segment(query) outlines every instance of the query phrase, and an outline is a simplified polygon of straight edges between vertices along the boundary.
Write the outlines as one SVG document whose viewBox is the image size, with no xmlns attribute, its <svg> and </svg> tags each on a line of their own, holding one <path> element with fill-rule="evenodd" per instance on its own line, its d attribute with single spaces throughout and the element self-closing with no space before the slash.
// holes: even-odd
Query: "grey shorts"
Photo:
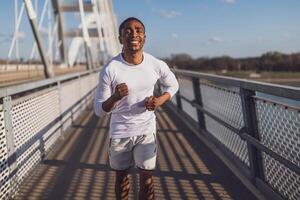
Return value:
<svg viewBox="0 0 300 200">
<path fill-rule="evenodd" d="M 150 170 L 154 170 L 156 165 L 157 149 L 156 134 L 154 133 L 152 134 L 142 135 L 115 139 L 111 138 L 109 145 L 109 160 L 111 168 L 115 170 L 124 170 L 129 168 L 135 166 L 141 169 Z"/>
</svg>

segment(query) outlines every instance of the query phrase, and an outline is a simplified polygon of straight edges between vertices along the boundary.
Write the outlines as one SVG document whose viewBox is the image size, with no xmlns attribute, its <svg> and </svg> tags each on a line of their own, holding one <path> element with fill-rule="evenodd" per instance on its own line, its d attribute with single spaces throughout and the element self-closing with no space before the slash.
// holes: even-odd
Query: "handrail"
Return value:
<svg viewBox="0 0 300 200">
<path fill-rule="evenodd" d="M 4 98 L 3 97 L 12 95 L 28 91 L 34 89 L 42 87 L 53 84 L 55 83 L 64 81 L 70 79 L 86 75 L 97 72 L 101 69 L 99 68 L 95 69 L 94 69 L 82 72 L 76 72 L 59 76 L 47 79 L 39 80 L 31 82 L 7 87 L 3 88 L 0 88 L 0 98 Z"/>
<path fill-rule="evenodd" d="M 174 102 L 177 107 L 174 111 L 178 113 L 184 120 L 193 120 L 196 114 L 196 124 L 203 135 L 202 139 L 213 143 L 221 150 L 225 152 L 224 156 L 229 158 L 229 162 L 233 162 L 249 180 L 265 194 L 272 199 L 280 199 L 284 198 L 295 199 L 295 195 L 297 183 L 294 179 L 289 180 L 290 185 L 278 185 L 269 176 L 277 176 L 280 181 L 285 180 L 284 173 L 278 172 L 264 171 L 271 163 L 278 167 L 282 168 L 291 172 L 290 176 L 300 175 L 300 164 L 291 157 L 295 156 L 286 152 L 281 152 L 281 148 L 274 148 L 268 141 L 272 136 L 272 132 L 264 129 L 267 123 L 271 120 L 270 124 L 274 123 L 278 130 L 276 133 L 282 133 L 284 125 L 289 125 L 289 130 L 288 135 L 284 135 L 285 139 L 290 141 L 287 137 L 292 137 L 299 128 L 296 121 L 300 112 L 300 88 L 280 85 L 236 78 L 227 77 L 184 70 L 171 69 L 179 79 L 188 79 L 188 83 L 190 91 L 185 91 L 186 94 L 193 93 L 191 97 L 181 94 L 185 87 L 185 82 L 183 82 L 176 96 L 176 102 Z M 206 107 L 214 106 L 216 105 L 220 112 L 224 111 L 229 114 L 228 119 L 233 119 L 234 121 L 224 119 Z M 188 109 L 190 105 L 195 108 L 196 113 L 190 113 Z M 277 112 L 276 105 L 284 108 L 283 113 Z M 229 108 L 238 110 L 230 110 L 218 106 L 226 106 L 229 102 Z M 293 142 L 292 147 L 298 148 L 299 146 Z M 188 107 L 183 106 L 182 101 L 186 102 Z M 230 131 L 229 136 L 235 140 L 228 138 L 227 131 Z M 277 127 L 277 120 L 282 123 Z M 263 156 L 268 155 L 271 160 Z M 263 100 L 263 105 L 258 102 Z M 290 144 L 284 143 L 285 147 Z M 288 114 L 286 118 L 282 115 Z M 226 99 L 226 103 L 221 101 Z M 213 123 L 217 123 L 215 128 Z M 213 97 L 220 98 L 215 100 Z M 275 120 L 276 116 L 280 119 Z M 221 125 L 222 131 L 218 126 Z M 291 153 L 296 151 L 292 149 Z M 235 126 L 237 121 L 238 127 Z M 271 162 L 263 162 L 267 160 Z M 271 138 L 271 141 L 276 140 Z"/>
<path fill-rule="evenodd" d="M 295 164 L 287 159 L 278 154 L 267 147 L 261 143 L 261 142 L 256 139 L 252 137 L 244 131 L 245 132 L 241 134 L 241 138 L 245 140 L 261 150 L 262 151 L 272 156 L 272 157 L 280 162 L 290 169 L 294 171 L 298 174 L 300 174 L 300 167 Z"/>
<path fill-rule="evenodd" d="M 0 113 L 1 117 L 0 130 L 1 138 L 4 134 L 6 140 L 2 146 L 3 153 L 5 159 L 1 161 L 1 175 L 8 170 L 8 178 L 2 181 L 5 184 L 0 184 L 1 191 L 0 198 L 4 196 L 8 198 L 14 195 L 20 188 L 13 183 L 18 179 L 18 184 L 22 184 L 23 178 L 27 177 L 44 157 L 54 146 L 59 139 L 64 137 L 67 129 L 73 124 L 72 121 L 82 114 L 92 101 L 97 84 L 97 75 L 100 68 L 91 70 L 64 75 L 47 79 L 9 87 L 0 89 Z M 38 128 L 32 129 L 26 126 L 27 122 Z M 35 119 L 41 118 L 42 122 Z M 18 137 L 22 134 L 22 138 Z M 39 144 L 37 146 L 32 144 Z"/>
<path fill-rule="evenodd" d="M 180 97 L 198 110 L 206 114 L 223 125 L 234 133 L 238 135 L 244 140 L 251 143 L 253 145 L 258 148 L 262 151 L 270 155 L 280 162 L 284 164 L 287 167 L 299 174 L 300 174 L 300 167 L 275 152 L 262 144 L 262 143 L 247 133 L 244 128 L 238 129 L 229 124 L 210 112 L 205 109 L 201 106 L 199 105 L 195 102 L 190 100 L 183 96 L 179 95 Z"/>
<path fill-rule="evenodd" d="M 205 109 L 194 101 L 192 101 L 185 97 L 181 95 L 177 95 L 181 98 L 187 102 L 198 110 L 206 114 L 210 117 L 212 118 L 223 125 L 227 128 L 234 132 L 235 133 L 239 135 L 240 135 L 240 130 L 234 127 L 228 123 L 224 121 L 215 115 Z"/>
<path fill-rule="evenodd" d="M 287 103 L 282 103 L 284 102 L 274 100 L 269 98 L 257 96 L 253 96 L 253 98 L 258 100 L 263 101 L 274 104 L 274 105 L 278 105 L 283 106 L 283 107 L 292 109 L 300 111 L 300 107 L 292 105 L 290 105 Z"/>
<path fill-rule="evenodd" d="M 238 78 L 226 77 L 218 75 L 208 74 L 186 70 L 172 69 L 173 72 L 179 75 L 182 75 L 191 77 L 200 78 L 216 82 L 221 84 L 228 85 L 238 87 L 251 90 L 274 95 L 300 101 L 300 87 L 284 86 L 275 84 L 259 82 L 257 81 L 240 79 Z"/>
</svg>

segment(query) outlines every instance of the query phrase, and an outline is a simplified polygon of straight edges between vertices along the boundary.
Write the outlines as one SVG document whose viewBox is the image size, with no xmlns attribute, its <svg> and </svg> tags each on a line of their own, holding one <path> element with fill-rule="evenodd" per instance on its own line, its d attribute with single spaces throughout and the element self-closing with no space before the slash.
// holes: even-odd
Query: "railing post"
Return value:
<svg viewBox="0 0 300 200">
<path fill-rule="evenodd" d="M 12 101 L 11 96 L 7 96 L 3 98 L 3 104 L 4 118 L 4 122 L 6 135 L 8 158 L 9 174 L 12 179 L 10 183 L 13 185 L 18 181 L 16 180 L 14 180 L 17 168 L 17 158 L 15 148 L 15 144 L 13 128 L 12 117 Z"/>
<path fill-rule="evenodd" d="M 192 78 L 193 89 L 195 100 L 195 104 L 196 102 L 199 106 L 203 107 L 202 97 L 200 89 L 200 83 L 199 78 L 193 77 Z M 206 126 L 205 122 L 204 113 L 201 112 L 201 111 L 197 109 L 197 115 L 200 129 L 206 130 Z"/>
<path fill-rule="evenodd" d="M 77 90 L 79 103 L 79 107 L 77 109 L 76 106 L 73 108 L 71 112 L 72 112 L 72 116 L 71 121 L 72 119 L 72 123 L 73 125 L 75 120 L 73 119 L 76 118 L 76 115 L 79 111 L 81 114 L 83 110 L 82 109 L 83 100 L 80 98 L 82 98 L 81 95 L 81 89 L 82 91 L 81 85 L 81 81 L 82 79 L 80 74 L 77 78 L 78 86 L 78 90 Z M 75 118 L 74 116 L 75 114 Z"/>
<path fill-rule="evenodd" d="M 176 98 L 176 102 L 177 108 L 179 111 L 182 111 L 182 105 L 180 93 L 180 86 L 179 88 L 176 94 L 175 93 Z M 179 79 L 177 74 L 175 73 L 177 72 L 174 73 L 176 78 L 179 84 Z M 174 66 L 173 65 L 174 69 L 178 69 L 176 68 L 178 67 Z"/>
<path fill-rule="evenodd" d="M 245 129 L 246 133 L 250 135 L 252 137 L 260 141 L 260 137 L 259 135 L 257 118 L 256 113 L 255 103 L 253 99 L 253 96 L 255 96 L 255 91 L 248 90 L 243 88 L 240 88 L 240 92 L 242 107 L 244 123 L 245 123 Z M 256 148 L 256 147 L 247 142 L 247 145 L 249 158 L 251 174 L 251 180 L 255 185 L 255 178 L 259 178 L 263 180 L 264 178 L 263 166 L 262 159 L 261 151 Z"/>
<path fill-rule="evenodd" d="M 85 103 L 85 99 L 82 99 L 81 92 L 82 89 L 81 86 L 82 79 L 80 75 L 78 78 L 79 84 L 79 92 L 80 106 L 80 112 L 83 112 L 84 111 L 84 107 L 83 104 Z M 88 76 L 91 76 L 91 74 L 90 72 Z M 90 81 L 90 78 L 89 79 Z"/>
<path fill-rule="evenodd" d="M 182 104 L 180 94 L 180 88 L 176 94 L 176 99 L 177 109 L 181 111 L 182 109 Z"/>
<path fill-rule="evenodd" d="M 154 90 L 154 95 L 157 96 L 161 95 L 162 90 L 161 89 L 161 85 L 159 80 L 158 80 L 155 85 Z"/>
<path fill-rule="evenodd" d="M 60 126 L 60 134 L 62 139 L 64 139 L 64 127 L 63 118 L 62 113 L 63 115 L 62 108 L 62 90 L 61 92 L 62 88 L 62 84 L 60 80 L 58 80 L 57 83 L 58 94 L 59 104 L 59 110 Z"/>
</svg>

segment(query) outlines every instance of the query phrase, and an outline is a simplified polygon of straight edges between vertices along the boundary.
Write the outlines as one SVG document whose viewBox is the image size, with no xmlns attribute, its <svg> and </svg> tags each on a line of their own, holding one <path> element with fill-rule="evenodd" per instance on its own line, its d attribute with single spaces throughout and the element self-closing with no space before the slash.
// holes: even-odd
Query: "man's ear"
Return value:
<svg viewBox="0 0 300 200">
<path fill-rule="evenodd" d="M 120 34 L 118 38 L 121 45 L 122 43 L 123 45 L 122 40 Z"/>
</svg>

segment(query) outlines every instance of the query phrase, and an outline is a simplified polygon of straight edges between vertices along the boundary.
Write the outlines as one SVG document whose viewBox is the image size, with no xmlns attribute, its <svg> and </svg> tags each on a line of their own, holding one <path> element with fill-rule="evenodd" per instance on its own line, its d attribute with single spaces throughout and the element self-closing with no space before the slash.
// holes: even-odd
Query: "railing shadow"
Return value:
<svg viewBox="0 0 300 200">
<path fill-rule="evenodd" d="M 15 199 L 115 199 L 114 192 L 114 182 L 115 176 L 108 164 L 108 129 L 107 129 L 109 117 L 99 119 L 89 111 L 85 116 L 80 118 L 73 123 L 73 131 L 68 134 L 62 144 L 54 151 L 50 154 L 32 176 L 28 178 Z M 164 110 L 160 110 L 156 113 L 157 117 L 158 133 L 158 151 L 157 168 L 154 174 L 156 200 L 157 199 L 256 199 L 211 151 L 192 134 L 188 127 L 184 126 L 182 122 L 174 116 L 170 117 L 169 113 Z M 138 187 L 138 173 L 136 169 L 132 169 L 130 199 L 137 199 Z"/>
</svg>

